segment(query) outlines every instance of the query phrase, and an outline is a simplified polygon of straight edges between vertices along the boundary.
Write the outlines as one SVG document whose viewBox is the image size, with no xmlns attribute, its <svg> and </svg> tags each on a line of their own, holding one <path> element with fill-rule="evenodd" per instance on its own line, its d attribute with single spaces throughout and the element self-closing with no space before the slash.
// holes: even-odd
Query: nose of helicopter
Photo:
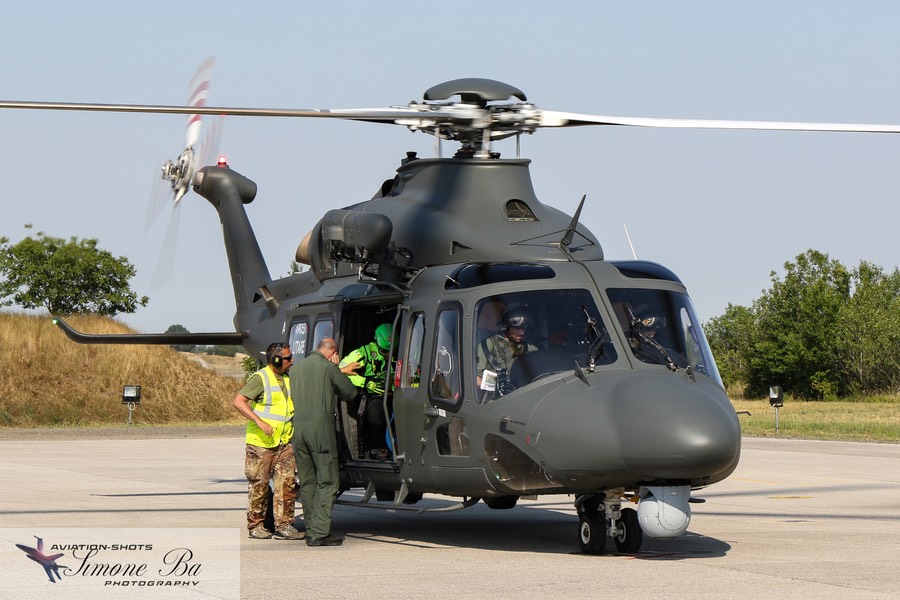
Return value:
<svg viewBox="0 0 900 600">
<path fill-rule="evenodd" d="M 705 485 L 725 478 L 736 468 L 740 452 L 740 427 L 733 408 L 722 390 L 710 382 L 694 382 L 682 375 L 669 373 L 616 374 L 607 372 L 595 374 L 589 388 L 580 381 L 571 381 L 557 389 L 540 403 L 532 415 L 531 429 L 543 422 L 542 429 L 549 434 L 548 423 L 559 427 L 558 436 L 566 438 L 566 444 L 546 444 L 547 436 L 540 436 L 538 451 L 544 453 L 548 463 L 560 467 L 557 472 L 574 484 L 579 479 L 583 485 L 616 486 L 660 482 L 688 482 L 692 485 Z"/>
<path fill-rule="evenodd" d="M 642 477 L 655 480 L 690 480 L 694 485 L 709 483 L 723 479 L 736 468 L 740 452 L 740 426 L 735 412 L 723 391 L 711 385 L 701 385 L 681 376 L 665 373 L 622 380 L 614 389 L 611 398 L 612 417 L 621 436 L 619 440 L 619 456 L 629 471 Z"/>
</svg>

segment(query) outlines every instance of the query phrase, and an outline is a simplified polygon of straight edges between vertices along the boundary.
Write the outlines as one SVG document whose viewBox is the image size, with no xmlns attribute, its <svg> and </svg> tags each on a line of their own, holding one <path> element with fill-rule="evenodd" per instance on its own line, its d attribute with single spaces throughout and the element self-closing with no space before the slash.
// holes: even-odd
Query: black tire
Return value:
<svg viewBox="0 0 900 600">
<path fill-rule="evenodd" d="M 643 535 L 639 524 L 637 511 L 631 508 L 624 508 L 621 512 L 621 519 L 617 521 L 616 525 L 620 533 L 613 538 L 617 549 L 620 553 L 627 554 L 635 554 L 640 550 Z"/>
<path fill-rule="evenodd" d="M 604 549 L 607 537 L 605 527 L 605 521 L 600 513 L 596 511 L 592 511 L 579 516 L 579 541 L 581 552 L 588 554 L 600 554 Z"/>
<path fill-rule="evenodd" d="M 490 509 L 501 510 L 511 509 L 516 506 L 518 500 L 518 496 L 501 496 L 497 497 L 484 497 L 483 501 Z"/>
</svg>

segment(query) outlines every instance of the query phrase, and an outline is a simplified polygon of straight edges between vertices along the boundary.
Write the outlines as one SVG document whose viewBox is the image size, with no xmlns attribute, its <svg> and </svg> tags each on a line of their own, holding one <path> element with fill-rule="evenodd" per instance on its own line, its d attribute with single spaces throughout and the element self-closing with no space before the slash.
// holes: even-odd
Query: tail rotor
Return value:
<svg viewBox="0 0 900 600">
<path fill-rule="evenodd" d="M 162 168 L 162 178 L 170 183 L 176 205 L 189 190 L 194 175 L 197 169 L 199 153 L 199 144 L 202 122 L 200 114 L 189 114 L 187 119 L 185 139 L 185 148 L 177 159 L 167 161 Z M 189 106 L 196 108 L 205 107 L 208 99 L 212 72 L 215 62 L 214 57 L 210 57 L 201 64 L 191 80 L 190 88 Z"/>
<path fill-rule="evenodd" d="M 201 139 L 202 124 L 202 114 L 188 114 L 185 133 L 185 147 L 177 158 L 166 161 L 161 168 L 161 178 L 156 180 L 163 185 L 167 183 L 171 191 L 163 191 L 161 195 L 170 197 L 174 204 L 160 256 L 158 260 L 151 284 L 152 289 L 162 287 L 167 280 L 174 267 L 178 234 L 180 227 L 179 205 L 181 200 L 190 190 L 193 178 L 198 169 L 198 165 L 206 164 L 210 156 L 216 152 L 221 134 L 222 117 L 217 115 L 210 118 L 205 137 Z M 202 108 L 206 106 L 209 95 L 211 78 L 215 61 L 215 57 L 209 57 L 199 66 L 189 85 L 189 106 L 193 108 Z M 163 203 L 156 201 L 160 195 L 158 187 L 151 197 L 151 202 L 148 208 L 148 224 L 155 219 Z"/>
</svg>

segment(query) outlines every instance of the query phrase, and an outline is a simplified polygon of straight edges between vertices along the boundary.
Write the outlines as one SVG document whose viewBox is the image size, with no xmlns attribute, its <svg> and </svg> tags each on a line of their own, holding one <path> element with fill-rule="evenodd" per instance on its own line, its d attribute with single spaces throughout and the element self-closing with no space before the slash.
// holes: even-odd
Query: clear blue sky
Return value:
<svg viewBox="0 0 900 600">
<path fill-rule="evenodd" d="M 3 9 L 1 98 L 9 100 L 185 104 L 189 78 L 207 55 L 217 58 L 210 105 L 297 108 L 378 107 L 418 100 L 429 86 L 458 77 L 487 77 L 516 85 L 541 108 L 596 114 L 690 118 L 900 123 L 900 3 L 887 1 L 601 2 L 298 2 L 214 3 L 16 2 Z M 632 256 L 622 225 L 627 225 L 639 258 L 661 262 L 684 279 L 703 321 L 723 313 L 728 303 L 748 305 L 770 286 L 769 272 L 812 247 L 852 267 L 865 259 L 892 271 L 899 263 L 900 135 L 593 128 L 543 131 L 523 139 L 523 155 L 534 160 L 532 174 L 538 197 L 571 214 L 584 193 L 589 197 L 581 220 L 600 238 L 608 259 Z M 234 308 L 218 218 L 207 202 L 191 192 L 183 201 L 177 262 L 166 286 L 151 288 L 169 216 L 165 215 L 145 234 L 146 209 L 161 161 L 177 156 L 183 145 L 184 117 L 0 110 L 0 165 L 4 179 L 0 233 L 15 241 L 28 234 L 25 223 L 56 237 L 98 238 L 101 247 L 129 258 L 139 269 L 132 287 L 152 297 L 149 306 L 121 319 L 145 332 L 160 331 L 177 322 L 194 331 L 229 330 Z M 222 146 L 233 168 L 258 182 L 260 194 L 248 209 L 273 276 L 287 273 L 297 243 L 326 210 L 368 199 L 409 149 L 430 156 L 433 139 L 398 127 L 360 123 L 231 118 L 225 122 Z"/>
</svg>

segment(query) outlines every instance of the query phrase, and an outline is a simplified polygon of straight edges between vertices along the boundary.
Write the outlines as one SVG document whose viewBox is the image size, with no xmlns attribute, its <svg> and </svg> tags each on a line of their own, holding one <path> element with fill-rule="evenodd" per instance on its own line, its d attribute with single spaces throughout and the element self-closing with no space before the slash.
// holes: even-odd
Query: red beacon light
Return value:
<svg viewBox="0 0 900 600">
<path fill-rule="evenodd" d="M 227 161 L 227 156 L 225 155 L 219 155 L 217 159 L 217 167 L 223 168 L 228 166 Z"/>
</svg>

